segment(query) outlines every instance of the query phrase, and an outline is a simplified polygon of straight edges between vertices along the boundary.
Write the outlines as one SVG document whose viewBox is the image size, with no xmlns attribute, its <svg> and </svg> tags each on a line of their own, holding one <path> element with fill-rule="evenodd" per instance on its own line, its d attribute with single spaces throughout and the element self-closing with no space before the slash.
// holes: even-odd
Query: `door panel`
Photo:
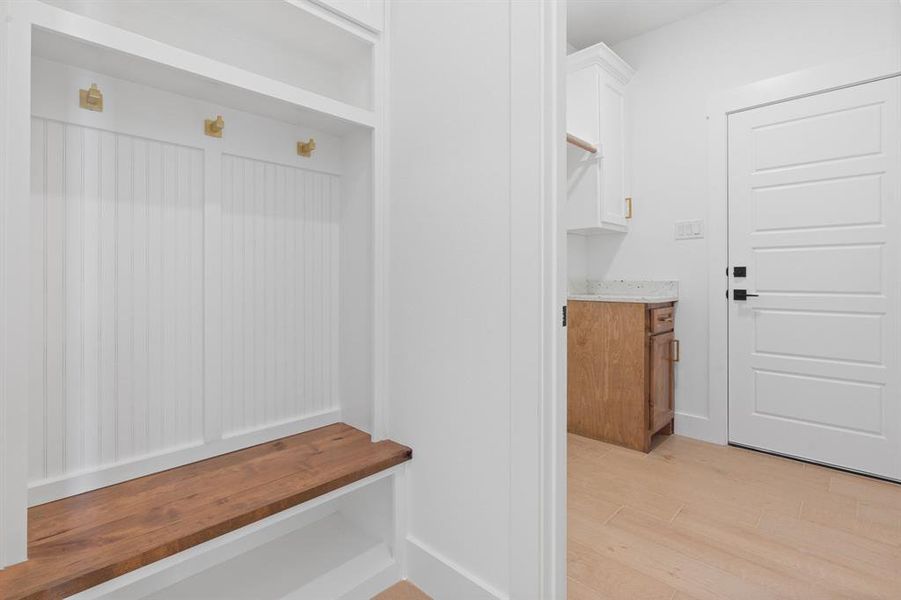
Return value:
<svg viewBox="0 0 901 600">
<path fill-rule="evenodd" d="M 760 232 L 783 230 L 879 224 L 881 216 L 881 201 L 882 175 L 865 175 L 796 184 L 784 184 L 752 190 L 751 197 L 755 231 Z M 852 196 L 856 202 L 847 202 Z"/>
<path fill-rule="evenodd" d="M 733 114 L 729 119 L 729 264 L 749 267 L 746 278 L 734 279 L 731 285 L 760 295 L 745 301 L 729 300 L 729 421 L 731 442 L 901 480 L 901 400 L 899 390 L 901 311 L 899 169 L 901 80 L 896 77 Z"/>
<path fill-rule="evenodd" d="M 755 374 L 756 398 L 756 410 L 759 414 L 770 415 L 805 423 L 827 425 L 847 430 L 868 432 L 878 434 L 882 428 L 882 394 L 883 386 L 837 379 L 757 370 Z"/>
<path fill-rule="evenodd" d="M 864 314 L 848 314 L 813 311 L 774 311 L 758 309 L 754 323 L 754 352 L 764 353 L 881 364 L 883 316 Z M 791 336 L 786 335 L 786 331 L 791 331 Z"/>
<path fill-rule="evenodd" d="M 784 112 L 785 105 L 778 105 L 776 112 L 783 112 L 785 119 L 756 125 L 752 135 L 755 143 L 754 166 L 756 171 L 779 168 L 795 167 L 876 154 L 882 151 L 881 121 L 883 106 L 881 102 L 877 101 L 863 106 L 851 105 L 836 107 L 821 105 L 808 112 L 789 114 Z"/>
<path fill-rule="evenodd" d="M 792 293 L 882 293 L 882 281 L 883 245 L 870 246 L 834 246 L 820 245 L 789 248 L 756 248 L 753 252 L 753 271 L 757 273 L 757 291 Z"/>
</svg>

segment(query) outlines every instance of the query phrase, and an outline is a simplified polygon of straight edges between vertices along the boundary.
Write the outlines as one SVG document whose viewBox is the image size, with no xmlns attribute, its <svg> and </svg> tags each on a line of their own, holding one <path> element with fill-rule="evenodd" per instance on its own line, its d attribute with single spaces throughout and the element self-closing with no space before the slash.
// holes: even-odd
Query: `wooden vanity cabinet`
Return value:
<svg viewBox="0 0 901 600">
<path fill-rule="evenodd" d="M 671 434 L 673 430 L 674 406 L 674 364 L 678 359 L 678 341 L 674 336 L 674 303 L 651 304 L 589 301 L 569 301 L 568 309 L 568 432 L 646 452 L 650 449 L 651 437 L 657 433 Z"/>
</svg>

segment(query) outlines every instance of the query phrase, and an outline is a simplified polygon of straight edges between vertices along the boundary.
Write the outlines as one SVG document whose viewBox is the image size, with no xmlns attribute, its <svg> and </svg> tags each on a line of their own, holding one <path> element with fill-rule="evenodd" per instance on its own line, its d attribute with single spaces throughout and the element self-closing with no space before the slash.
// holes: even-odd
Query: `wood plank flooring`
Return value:
<svg viewBox="0 0 901 600">
<path fill-rule="evenodd" d="M 677 436 L 667 437 L 648 455 L 570 434 L 569 441 L 568 581 L 570 600 L 653 600 L 880 599 L 901 599 L 901 486 L 787 459 L 736 448 L 716 446 Z"/>
<path fill-rule="evenodd" d="M 408 581 L 401 581 L 374 597 L 372 600 L 432 600 L 430 596 Z"/>
<path fill-rule="evenodd" d="M 346 424 L 340 423 L 35 507 L 29 509 L 29 560 L 0 572 L 0 599 L 62 598 L 141 567 L 411 459 L 411 449 L 388 440 L 372 443 L 369 435 Z"/>
</svg>

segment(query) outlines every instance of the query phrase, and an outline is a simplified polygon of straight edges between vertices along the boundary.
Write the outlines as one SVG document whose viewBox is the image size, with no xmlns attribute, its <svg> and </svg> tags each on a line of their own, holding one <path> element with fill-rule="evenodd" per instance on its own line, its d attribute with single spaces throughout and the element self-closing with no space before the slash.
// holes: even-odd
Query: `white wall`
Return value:
<svg viewBox="0 0 901 600">
<path fill-rule="evenodd" d="M 509 136 L 508 8 L 505 3 L 395 3 L 392 13 L 391 109 L 391 197 L 390 436 L 413 447 L 415 458 L 411 473 L 410 534 L 499 591 L 508 588 L 509 408 L 509 331 L 508 319 L 510 216 L 507 144 Z M 468 35 L 448 35 L 454 27 Z"/>
<path fill-rule="evenodd" d="M 539 545 L 560 531 L 542 534 L 541 415 L 551 404 L 543 394 L 552 388 L 556 341 L 562 339 L 557 301 L 541 283 L 556 278 L 556 268 L 546 268 L 556 255 L 555 197 L 562 192 L 562 178 L 542 175 L 563 152 L 562 102 L 557 98 L 558 82 L 542 86 L 544 74 L 562 67 L 563 32 L 542 22 L 543 11 L 557 11 L 553 3 L 448 1 L 391 3 L 390 202 L 389 436 L 414 448 L 409 474 L 409 577 L 436 599 L 551 598 L 555 595 L 538 591 L 541 581 Z M 542 36 L 557 37 L 560 47 L 542 49 Z M 548 562 L 565 551 L 561 546 L 544 554 Z M 553 134 L 544 131 L 547 122 L 556 123 Z M 543 112 L 544 102 L 560 109 Z M 555 191 L 544 194 L 542 184 Z"/>
<path fill-rule="evenodd" d="M 635 210 L 630 232 L 626 236 L 608 235 L 590 237 L 587 243 L 588 274 L 592 278 L 677 279 L 681 282 L 676 332 L 682 343 L 682 359 L 677 371 L 677 429 L 701 422 L 690 415 L 706 416 L 709 402 L 725 402 L 724 398 L 707 399 L 708 282 L 706 240 L 673 241 L 674 220 L 707 218 L 707 133 L 706 110 L 708 100 L 718 91 L 901 43 L 901 7 L 896 0 L 809 2 L 731 2 L 619 44 L 612 48 L 638 71 L 628 89 L 632 143 L 631 179 Z M 713 440 L 717 433 L 693 430 L 701 436 Z"/>
<path fill-rule="evenodd" d="M 367 131 L 349 133 L 342 138 L 342 187 L 340 269 L 339 345 L 341 372 L 339 396 L 342 400 L 342 418 L 345 423 L 373 433 L 373 377 L 372 370 L 373 326 L 373 271 L 372 256 L 373 252 L 372 133 Z"/>
<path fill-rule="evenodd" d="M 588 248 L 591 237 L 577 234 L 568 234 L 567 239 L 568 254 L 567 257 L 567 280 L 570 282 L 576 282 L 587 279 L 589 275 Z"/>
</svg>

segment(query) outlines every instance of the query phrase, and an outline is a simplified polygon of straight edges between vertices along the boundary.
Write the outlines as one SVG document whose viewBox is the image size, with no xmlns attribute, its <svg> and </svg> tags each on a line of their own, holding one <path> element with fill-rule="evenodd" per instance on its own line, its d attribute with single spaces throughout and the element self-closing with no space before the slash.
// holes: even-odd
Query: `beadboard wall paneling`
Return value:
<svg viewBox="0 0 901 600">
<path fill-rule="evenodd" d="M 223 153 L 221 173 L 221 272 L 222 276 L 221 331 L 221 409 L 224 436 L 228 437 L 339 407 L 338 354 L 340 179 L 336 176 Z"/>
<path fill-rule="evenodd" d="M 32 119 L 32 261 L 38 267 L 32 271 L 32 329 L 36 342 L 31 347 L 29 483 L 59 478 L 203 442 L 203 155 L 202 150 L 38 118 Z"/>
</svg>

